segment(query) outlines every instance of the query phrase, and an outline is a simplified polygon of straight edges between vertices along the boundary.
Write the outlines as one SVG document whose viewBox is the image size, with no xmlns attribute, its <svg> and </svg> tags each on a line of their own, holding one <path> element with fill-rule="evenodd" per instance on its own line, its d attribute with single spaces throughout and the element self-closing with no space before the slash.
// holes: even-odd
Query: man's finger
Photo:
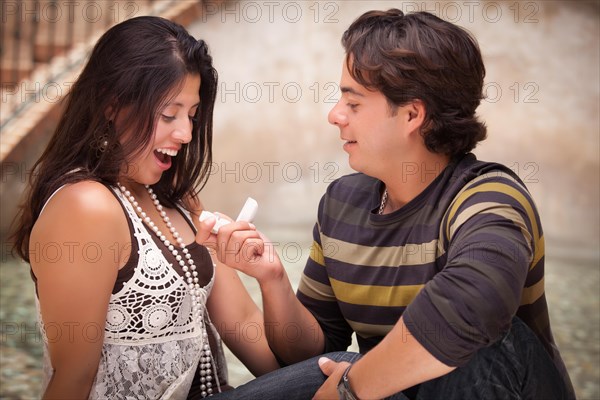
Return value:
<svg viewBox="0 0 600 400">
<path fill-rule="evenodd" d="M 325 357 L 320 357 L 318 360 L 319 367 L 326 376 L 330 376 L 334 371 L 337 364 L 337 363 Z"/>
</svg>

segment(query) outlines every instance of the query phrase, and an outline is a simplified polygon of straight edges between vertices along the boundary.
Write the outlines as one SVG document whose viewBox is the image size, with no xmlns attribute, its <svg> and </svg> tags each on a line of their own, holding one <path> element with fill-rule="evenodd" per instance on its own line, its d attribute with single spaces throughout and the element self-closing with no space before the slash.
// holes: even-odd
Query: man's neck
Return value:
<svg viewBox="0 0 600 400">
<path fill-rule="evenodd" d="M 389 213 L 397 210 L 415 198 L 429 186 L 442 172 L 449 162 L 449 157 L 443 154 L 427 153 L 417 157 L 411 161 L 402 161 L 391 170 L 389 175 L 383 179 L 388 195 L 385 207 L 383 213 Z"/>
</svg>

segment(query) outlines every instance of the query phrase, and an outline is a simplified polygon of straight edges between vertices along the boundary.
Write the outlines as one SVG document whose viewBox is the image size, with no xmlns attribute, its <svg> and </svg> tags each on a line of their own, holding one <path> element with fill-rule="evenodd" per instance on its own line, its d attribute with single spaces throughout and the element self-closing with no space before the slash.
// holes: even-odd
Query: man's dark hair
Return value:
<svg viewBox="0 0 600 400">
<path fill-rule="evenodd" d="M 342 37 L 342 44 L 346 51 L 346 62 L 351 76 L 359 83 L 369 89 L 382 92 L 388 100 L 393 114 L 397 107 L 418 99 L 425 103 L 426 115 L 422 131 L 426 147 L 433 152 L 454 156 L 470 152 L 486 135 L 486 126 L 475 117 L 475 111 L 483 97 L 483 85 L 485 69 L 479 47 L 473 36 L 464 29 L 426 12 L 418 12 L 405 15 L 401 10 L 393 9 L 386 11 L 369 11 L 354 21 Z"/>
</svg>

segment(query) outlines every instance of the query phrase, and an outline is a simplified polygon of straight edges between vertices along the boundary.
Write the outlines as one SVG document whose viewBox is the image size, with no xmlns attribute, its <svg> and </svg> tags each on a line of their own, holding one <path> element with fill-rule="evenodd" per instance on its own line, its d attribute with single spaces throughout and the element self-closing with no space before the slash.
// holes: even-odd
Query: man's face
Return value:
<svg viewBox="0 0 600 400">
<path fill-rule="evenodd" d="M 406 130 L 405 116 L 407 111 L 402 107 L 398 107 L 397 112 L 392 115 L 387 99 L 381 92 L 370 90 L 361 85 L 352 78 L 344 60 L 340 85 L 341 97 L 337 104 L 330 111 L 328 117 L 329 122 L 340 129 L 340 138 L 344 141 L 343 148 L 349 155 L 349 166 L 355 170 L 377 178 L 389 173 L 389 169 L 402 158 L 403 152 L 407 151 L 406 138 L 403 134 Z"/>
</svg>

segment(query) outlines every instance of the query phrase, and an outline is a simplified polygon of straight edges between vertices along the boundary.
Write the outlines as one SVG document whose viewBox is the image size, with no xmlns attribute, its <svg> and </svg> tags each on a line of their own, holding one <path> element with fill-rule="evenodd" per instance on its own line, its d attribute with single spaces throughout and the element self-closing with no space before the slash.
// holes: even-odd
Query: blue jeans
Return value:
<svg viewBox="0 0 600 400">
<path fill-rule="evenodd" d="M 467 364 L 446 375 L 423 383 L 412 392 L 416 400 L 442 399 L 446 400 L 485 399 L 499 400 L 504 399 L 571 399 L 563 380 L 548 354 L 532 331 L 519 318 L 514 318 L 511 329 L 504 337 L 494 344 L 478 351 Z M 213 396 L 215 400 L 237 399 L 286 400 L 303 400 L 310 399 L 327 378 L 321 371 L 317 362 L 319 356 L 280 369 L 251 381 L 233 390 Z M 363 355 L 349 352 L 335 352 L 324 355 L 336 361 L 356 362 Z M 398 393 L 388 398 L 396 400 L 409 400 L 405 394 Z"/>
</svg>

